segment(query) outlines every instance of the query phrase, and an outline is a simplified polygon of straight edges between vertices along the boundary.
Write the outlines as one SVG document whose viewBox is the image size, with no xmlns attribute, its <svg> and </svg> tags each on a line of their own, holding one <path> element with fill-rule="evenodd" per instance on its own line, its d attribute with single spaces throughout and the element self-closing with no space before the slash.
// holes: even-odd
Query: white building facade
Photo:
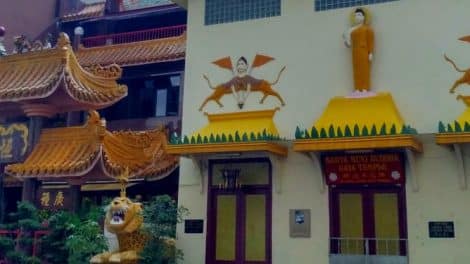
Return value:
<svg viewBox="0 0 470 264">
<path fill-rule="evenodd" d="M 326 0 L 263 0 L 241 1 L 213 0 L 191 0 L 185 3 L 188 10 L 188 20 L 183 121 L 183 135 L 189 135 L 188 141 L 175 145 L 184 149 L 173 153 L 182 154 L 180 169 L 179 205 L 190 209 L 186 220 L 197 220 L 201 228 L 191 230 L 189 221 L 178 224 L 178 246 L 185 254 L 183 263 L 194 264 L 291 263 L 468 263 L 470 258 L 470 214 L 467 206 L 470 199 L 466 176 L 469 163 L 465 124 L 465 83 L 458 87 L 455 94 L 449 94 L 449 87 L 464 74 L 458 72 L 443 58 L 446 53 L 461 69 L 470 66 L 470 44 L 457 39 L 470 34 L 470 1 L 454 0 L 416 0 L 368 1 Z M 391 95 L 391 109 L 397 109 L 397 113 L 387 114 L 387 106 L 379 101 L 355 105 L 350 97 L 354 92 L 353 69 L 350 49 L 345 47 L 342 35 L 351 25 L 351 14 L 360 6 L 369 11 L 375 41 L 370 77 L 372 98 Z M 373 173 L 355 182 L 341 181 L 337 185 L 327 172 L 328 158 L 347 159 L 347 168 L 355 155 L 386 159 L 387 155 L 396 155 L 401 179 L 378 181 Z M 220 96 L 220 105 L 214 100 L 210 101 L 199 111 L 201 104 L 213 91 L 202 75 L 207 76 L 213 84 L 225 83 L 237 73 L 238 58 L 244 56 L 250 65 L 258 53 L 263 55 L 260 65 L 248 73 L 252 76 L 272 82 L 282 68 L 286 67 L 276 84 L 271 86 L 285 101 L 284 107 L 278 98 L 271 95 L 260 105 L 261 94 L 258 90 L 232 88 Z M 280 148 L 245 149 L 243 144 L 221 139 L 222 149 L 212 144 L 220 139 L 210 140 L 210 133 L 230 134 L 227 130 L 230 125 L 234 131 L 247 131 L 263 122 L 260 113 L 270 112 L 274 128 L 265 129 L 275 135 L 273 141 Z M 304 138 L 304 129 L 311 133 L 311 124 L 327 129 L 336 122 L 345 130 L 343 124 L 366 126 L 374 143 L 363 143 L 364 138 L 344 135 L 325 136 L 334 143 L 318 146 L 326 141 L 310 139 L 308 150 L 297 147 Z M 371 133 L 370 121 L 375 123 L 378 131 L 382 123 L 412 126 L 418 131 L 403 139 L 396 135 L 381 137 Z M 223 175 L 235 169 L 240 175 L 233 184 Z M 226 57 L 230 57 L 234 73 L 225 68 Z M 208 142 L 197 141 L 197 133 L 208 135 Z M 439 121 L 451 124 L 449 129 L 438 130 Z M 345 101 L 333 107 L 334 98 Z M 459 119 L 462 132 L 452 122 Z M 229 115 L 242 112 L 243 119 Z M 194 150 L 200 145 L 212 150 Z M 458 94 L 464 96 L 463 101 L 455 101 Z M 341 112 L 342 107 L 354 107 L 349 111 Z M 382 165 L 369 160 L 366 164 Z M 189 142 L 192 134 L 195 142 Z"/>
</svg>

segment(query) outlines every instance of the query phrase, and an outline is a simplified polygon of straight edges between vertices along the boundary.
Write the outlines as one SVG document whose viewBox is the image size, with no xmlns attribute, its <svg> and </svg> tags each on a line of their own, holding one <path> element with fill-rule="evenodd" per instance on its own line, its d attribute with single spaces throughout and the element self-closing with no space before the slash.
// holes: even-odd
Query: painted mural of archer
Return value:
<svg viewBox="0 0 470 264">
<path fill-rule="evenodd" d="M 235 68 L 232 65 L 231 57 L 225 57 L 217 60 L 212 63 L 222 68 L 232 71 L 233 78 L 227 82 L 218 85 L 214 87 L 206 75 L 203 76 L 208 83 L 209 87 L 213 90 L 212 94 L 207 97 L 198 110 L 201 111 L 209 101 L 215 101 L 221 108 L 223 106 L 220 100 L 224 95 L 232 94 L 236 100 L 239 108 L 242 109 L 246 100 L 251 92 L 261 92 L 263 96 L 260 101 L 261 105 L 269 95 L 274 96 L 281 102 L 282 106 L 286 104 L 278 92 L 273 90 L 272 86 L 277 84 L 283 71 L 285 70 L 285 65 L 279 72 L 275 81 L 271 83 L 265 80 L 252 77 L 251 73 L 254 68 L 262 66 L 275 59 L 268 56 L 257 54 L 249 68 L 247 60 L 245 57 L 240 57 L 237 61 Z"/>
</svg>

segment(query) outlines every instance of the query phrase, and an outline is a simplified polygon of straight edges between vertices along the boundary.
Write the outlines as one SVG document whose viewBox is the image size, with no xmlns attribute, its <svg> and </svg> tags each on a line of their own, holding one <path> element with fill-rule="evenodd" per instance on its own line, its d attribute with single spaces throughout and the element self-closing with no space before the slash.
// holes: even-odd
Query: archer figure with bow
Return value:
<svg viewBox="0 0 470 264">
<path fill-rule="evenodd" d="M 217 60 L 212 63 L 222 68 L 232 71 L 233 77 L 230 81 L 218 85 L 214 87 L 207 76 L 203 75 L 204 79 L 208 82 L 209 87 L 213 89 L 213 93 L 206 98 L 199 109 L 200 112 L 209 101 L 215 101 L 221 108 L 223 106 L 220 100 L 225 94 L 232 94 L 237 102 L 238 107 L 242 109 L 246 100 L 251 92 L 260 92 L 264 95 L 260 101 L 261 105 L 269 95 L 277 97 L 283 106 L 286 104 L 278 92 L 274 91 L 272 88 L 273 85 L 277 84 L 283 71 L 285 70 L 285 65 L 279 72 L 276 80 L 271 83 L 265 80 L 255 78 L 251 76 L 251 73 L 254 68 L 259 67 L 275 59 L 268 56 L 257 54 L 254 59 L 250 67 L 249 67 L 245 57 L 240 57 L 237 61 L 236 67 L 234 70 L 230 57 L 225 57 L 221 59 Z"/>
</svg>

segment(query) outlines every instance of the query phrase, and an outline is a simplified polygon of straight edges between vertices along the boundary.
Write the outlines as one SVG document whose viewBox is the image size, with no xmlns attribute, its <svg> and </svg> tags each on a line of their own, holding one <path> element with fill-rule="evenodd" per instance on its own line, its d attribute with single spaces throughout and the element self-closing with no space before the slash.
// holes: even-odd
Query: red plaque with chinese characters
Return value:
<svg viewBox="0 0 470 264">
<path fill-rule="evenodd" d="M 364 154 L 335 154 L 322 156 L 322 162 L 324 175 L 328 185 L 348 184 L 403 184 L 405 181 L 405 175 L 404 158 L 402 153 L 366 153 Z"/>
</svg>

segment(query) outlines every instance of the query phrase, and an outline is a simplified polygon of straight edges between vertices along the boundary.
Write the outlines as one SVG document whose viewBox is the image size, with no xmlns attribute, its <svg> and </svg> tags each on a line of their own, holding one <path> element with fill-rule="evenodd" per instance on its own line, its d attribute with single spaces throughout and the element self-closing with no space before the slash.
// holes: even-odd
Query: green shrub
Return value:
<svg viewBox="0 0 470 264">
<path fill-rule="evenodd" d="M 105 239 L 102 228 L 97 222 L 90 220 L 86 220 L 81 222 L 78 226 L 73 225 L 69 226 L 73 229 L 73 234 L 68 237 L 65 243 L 65 247 L 68 252 L 68 257 L 67 264 L 77 264 L 88 263 L 91 257 L 106 250 L 107 248 Z"/>
<path fill-rule="evenodd" d="M 143 213 L 144 223 L 144 231 L 149 237 L 145 246 L 140 255 L 141 259 L 140 263 L 145 264 L 174 264 L 178 260 L 183 260 L 183 255 L 182 251 L 176 248 L 174 244 L 174 240 L 176 235 L 176 224 L 182 222 L 182 217 L 188 213 L 187 209 L 180 207 L 178 209 L 176 202 L 166 195 L 162 196 L 158 196 L 144 206 Z"/>
</svg>

